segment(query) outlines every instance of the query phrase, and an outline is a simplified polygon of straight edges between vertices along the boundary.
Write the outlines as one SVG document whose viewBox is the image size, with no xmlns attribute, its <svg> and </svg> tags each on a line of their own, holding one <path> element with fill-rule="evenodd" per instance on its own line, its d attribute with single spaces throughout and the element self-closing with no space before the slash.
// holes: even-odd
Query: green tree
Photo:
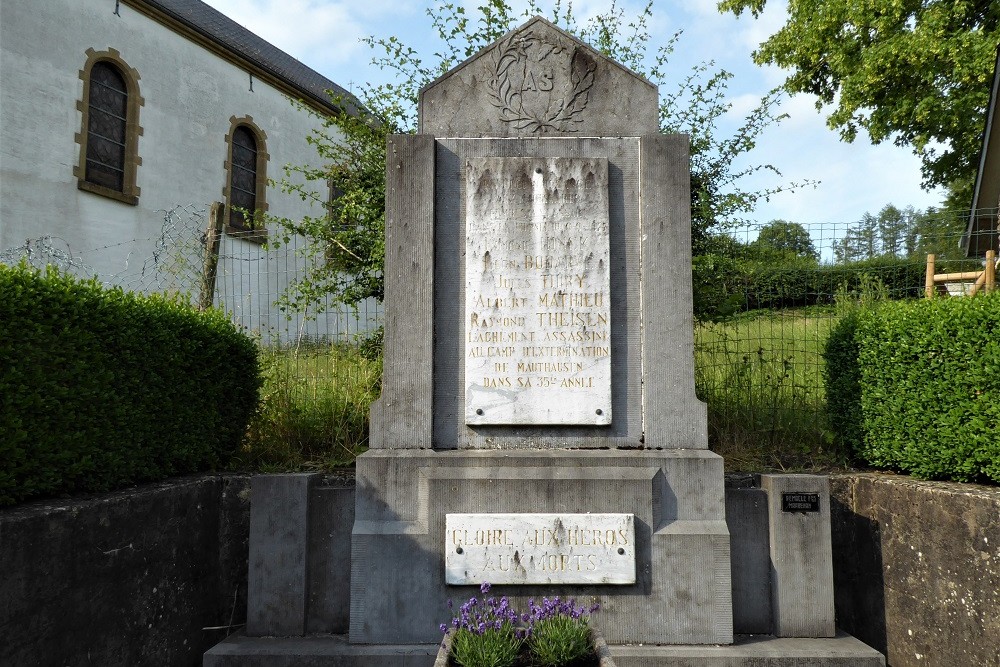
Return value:
<svg viewBox="0 0 1000 667">
<path fill-rule="evenodd" d="M 760 229 L 757 239 L 750 244 L 750 249 L 769 251 L 801 258 L 809 258 L 818 261 L 819 253 L 816 249 L 809 233 L 801 224 L 782 220 L 773 220 Z"/>
<path fill-rule="evenodd" d="M 815 94 L 818 108 L 833 106 L 827 120 L 830 127 L 839 130 L 842 140 L 853 141 L 861 130 L 866 131 L 874 144 L 891 139 L 898 145 L 911 147 L 921 159 L 925 187 L 944 186 L 964 197 L 969 193 L 976 169 L 997 44 L 1000 39 L 1000 4 L 994 0 L 904 0 L 860 2 L 853 0 L 788 0 L 787 20 L 783 27 L 761 44 L 753 57 L 758 64 L 774 64 L 791 71 L 783 86 L 788 92 Z M 718 8 L 738 15 L 747 10 L 756 18 L 762 13 L 767 0 L 721 0 Z"/>
<path fill-rule="evenodd" d="M 959 244 L 961 237 L 965 230 L 968 220 L 964 215 L 958 215 L 953 211 L 930 208 L 923 212 L 918 211 L 912 216 L 906 240 L 908 255 L 916 260 L 924 260 L 927 254 L 935 254 L 938 260 L 964 260 L 965 255 Z"/>
<path fill-rule="evenodd" d="M 843 263 L 873 259 L 879 257 L 895 257 L 921 260 L 929 253 L 934 253 L 941 259 L 959 260 L 964 256 L 958 244 L 967 223 L 964 216 L 931 208 L 926 211 L 917 210 L 910 206 L 900 209 L 889 203 L 876 215 L 866 212 L 859 221 L 849 226 L 843 238 L 833 243 L 834 257 L 838 263 Z"/>
<path fill-rule="evenodd" d="M 271 218 L 282 230 L 273 236 L 273 244 L 287 243 L 298 234 L 310 240 L 307 253 L 315 270 L 292 286 L 281 300 L 287 308 L 302 312 L 329 295 L 335 302 L 355 306 L 366 297 L 382 298 L 381 270 L 384 259 L 384 172 L 386 137 L 391 133 L 416 131 L 418 90 L 484 48 L 533 15 L 544 13 L 533 0 L 523 13 L 516 12 L 506 0 L 487 0 L 475 10 L 439 0 L 427 12 L 440 46 L 426 59 L 394 36 L 366 40 L 376 53 L 373 65 L 396 76 L 391 83 L 361 87 L 357 103 L 364 112 L 337 114 L 324 119 L 324 128 L 309 138 L 330 168 L 324 169 L 289 167 L 280 187 L 329 207 L 323 214 L 301 220 Z M 698 254 L 711 231 L 740 224 L 762 199 L 812 182 L 784 183 L 756 191 L 742 187 L 744 178 L 765 170 L 781 176 L 773 165 L 742 166 L 763 130 L 784 118 L 775 112 L 782 93 L 776 89 L 765 95 L 732 136 L 720 136 L 717 125 L 730 110 L 727 87 L 732 75 L 724 70 L 714 71 L 712 62 L 698 65 L 680 81 L 666 82 L 667 62 L 679 38 L 678 32 L 657 47 L 649 28 L 653 15 L 652 0 L 631 20 L 617 5 L 585 22 L 578 21 L 571 4 L 557 0 L 547 18 L 615 60 L 650 79 L 661 91 L 659 126 L 664 133 L 687 133 L 691 138 L 692 224 L 694 250 Z M 340 195 L 327 205 L 326 187 L 318 194 L 311 191 L 318 182 Z M 348 108 L 353 100 L 339 100 Z"/>
</svg>

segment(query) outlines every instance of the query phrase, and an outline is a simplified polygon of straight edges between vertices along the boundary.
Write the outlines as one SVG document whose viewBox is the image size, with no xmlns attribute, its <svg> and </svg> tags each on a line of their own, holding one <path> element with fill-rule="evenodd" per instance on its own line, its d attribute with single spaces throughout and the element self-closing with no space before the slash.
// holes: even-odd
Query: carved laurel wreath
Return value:
<svg viewBox="0 0 1000 667">
<path fill-rule="evenodd" d="M 540 132 L 546 129 L 569 132 L 577 131 L 573 124 L 582 122 L 580 116 L 589 102 L 589 92 L 594 84 L 595 63 L 574 47 L 570 60 L 570 78 L 573 88 L 569 96 L 549 105 L 543 110 L 532 111 L 524 108 L 523 93 L 527 90 L 523 78 L 520 88 L 511 82 L 510 75 L 513 67 L 519 66 L 526 72 L 529 48 L 542 48 L 539 60 L 565 52 L 566 47 L 532 31 L 518 35 L 513 35 L 505 42 L 500 44 L 495 52 L 495 73 L 489 82 L 492 105 L 499 110 L 501 120 L 512 124 L 515 129 Z"/>
</svg>

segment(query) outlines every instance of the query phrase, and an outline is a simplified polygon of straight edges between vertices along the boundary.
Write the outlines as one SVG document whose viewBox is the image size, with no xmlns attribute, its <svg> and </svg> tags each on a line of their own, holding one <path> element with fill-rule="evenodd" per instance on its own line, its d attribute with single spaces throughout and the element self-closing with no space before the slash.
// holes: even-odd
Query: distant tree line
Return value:
<svg viewBox="0 0 1000 667">
<path fill-rule="evenodd" d="M 926 254 L 935 253 L 939 266 L 958 268 L 964 256 L 958 244 L 966 222 L 963 216 L 933 208 L 923 211 L 908 207 L 901 209 L 889 203 L 876 214 L 865 213 L 860 220 L 847 226 L 842 237 L 832 242 L 833 261 L 821 262 L 822 255 L 804 224 L 784 220 L 773 220 L 760 228 L 756 240 L 742 241 L 729 234 L 713 234 L 696 250 L 693 263 L 695 314 L 701 319 L 718 319 L 738 312 L 763 308 L 790 308 L 833 303 L 839 293 L 861 293 L 867 284 L 876 284 L 892 299 L 915 297 L 922 295 Z"/>
<path fill-rule="evenodd" d="M 832 244 L 835 263 L 847 263 L 883 257 L 912 258 L 922 258 L 932 252 L 940 259 L 958 260 L 964 257 L 958 243 L 966 225 L 966 219 L 959 215 L 931 208 L 925 211 L 916 210 L 911 205 L 901 209 L 889 203 L 876 214 L 867 213 L 857 222 L 849 226 L 844 237 Z"/>
</svg>

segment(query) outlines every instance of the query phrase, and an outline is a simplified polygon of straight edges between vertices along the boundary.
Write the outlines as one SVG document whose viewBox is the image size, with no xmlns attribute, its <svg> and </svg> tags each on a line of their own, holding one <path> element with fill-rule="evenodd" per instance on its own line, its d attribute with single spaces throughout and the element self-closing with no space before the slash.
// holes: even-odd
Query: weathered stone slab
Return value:
<svg viewBox="0 0 1000 667">
<path fill-rule="evenodd" d="M 600 603 L 600 628 L 610 643 L 682 643 L 715 644 L 732 642 L 732 617 L 729 536 L 725 521 L 722 458 L 708 450 L 631 450 L 540 450 L 370 450 L 358 458 L 356 519 L 352 535 L 350 637 L 356 643 L 439 642 L 441 617 L 428 616 L 428 610 L 447 609 L 446 601 L 479 594 L 477 585 L 458 590 L 446 582 L 444 546 L 448 514 L 556 512 L 574 514 L 631 512 L 635 515 L 636 583 L 617 585 L 556 583 L 506 586 L 503 592 L 514 603 L 525 607 L 529 598 L 559 595 Z"/>
<path fill-rule="evenodd" d="M 770 558 L 772 567 L 771 586 L 773 634 L 778 637 L 833 637 L 835 633 L 834 598 L 829 492 L 829 479 L 824 476 L 796 474 L 780 475 L 761 475 L 761 486 L 768 493 Z M 814 496 L 817 500 L 818 511 L 810 511 Z"/>
<path fill-rule="evenodd" d="M 249 636 L 300 636 L 305 634 L 308 593 L 309 497 L 313 486 L 320 476 L 316 472 L 254 476 L 251 483 L 251 504 L 249 536 L 248 608 L 246 630 Z"/>
<path fill-rule="evenodd" d="M 479 584 L 486 581 L 495 584 L 634 584 L 636 580 L 636 559 L 634 514 L 543 514 L 447 514 L 446 519 L 445 562 L 446 582 L 453 585 Z"/>
<path fill-rule="evenodd" d="M 388 139 L 386 161 L 386 222 L 384 286 L 386 303 L 391 305 L 385 310 L 384 355 L 381 397 L 371 405 L 370 448 L 422 448 L 432 446 L 433 403 L 430 388 L 434 384 L 433 359 L 434 331 L 433 313 L 426 305 L 433 300 L 436 289 L 434 278 L 434 138 L 429 136 L 394 135 Z"/>
<path fill-rule="evenodd" d="M 607 158 L 541 158 L 483 157 L 469 159 L 466 168 L 465 418 L 467 424 L 576 424 L 605 425 L 611 422 L 610 240 L 608 165 Z"/>
<path fill-rule="evenodd" d="M 474 449 L 642 447 L 643 443 L 642 400 L 641 327 L 629 324 L 642 309 L 639 286 L 640 242 L 639 138 L 589 139 L 439 139 L 436 165 L 434 315 L 434 449 Z M 471 425 L 466 422 L 465 408 L 466 200 L 466 168 L 471 158 L 513 156 L 537 158 L 559 158 L 600 157 L 608 160 L 610 221 L 611 395 L 613 422 L 608 425 Z"/>
<path fill-rule="evenodd" d="M 580 137 L 640 136 L 659 132 L 657 88 L 647 80 L 617 63 L 540 17 L 535 17 L 427 86 L 420 91 L 419 133 L 445 137 L 575 136 Z"/>
</svg>

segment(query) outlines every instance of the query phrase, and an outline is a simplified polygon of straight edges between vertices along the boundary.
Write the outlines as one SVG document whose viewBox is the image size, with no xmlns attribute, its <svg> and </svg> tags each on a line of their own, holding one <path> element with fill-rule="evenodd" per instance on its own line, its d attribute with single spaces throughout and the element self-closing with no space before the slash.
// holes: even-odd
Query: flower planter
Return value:
<svg viewBox="0 0 1000 667">
<path fill-rule="evenodd" d="M 603 637 L 596 627 L 591 626 L 591 633 L 595 660 L 591 662 L 583 662 L 588 667 L 615 667 L 615 663 Z M 450 659 L 451 643 L 455 632 L 451 629 L 444 637 L 435 660 L 434 667 L 458 667 Z M 525 661 L 522 665 L 528 665 Z M 517 666 L 521 667 L 521 663 Z"/>
</svg>

